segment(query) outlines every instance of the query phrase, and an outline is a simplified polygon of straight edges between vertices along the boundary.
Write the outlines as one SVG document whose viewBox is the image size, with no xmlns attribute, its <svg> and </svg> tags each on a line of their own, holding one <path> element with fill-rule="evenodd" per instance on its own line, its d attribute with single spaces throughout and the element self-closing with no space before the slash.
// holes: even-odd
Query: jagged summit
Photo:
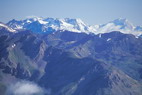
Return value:
<svg viewBox="0 0 142 95">
<path fill-rule="evenodd" d="M 120 18 L 118 19 L 116 19 L 105 24 L 99 25 L 99 27 L 97 29 L 97 33 L 106 33 L 114 31 L 119 31 L 125 34 L 132 34 L 136 36 L 138 36 L 142 34 L 142 31 L 139 29 L 141 28 L 140 26 L 138 30 L 137 26 L 135 27 L 128 19 Z"/>
<path fill-rule="evenodd" d="M 134 28 L 134 26 L 128 19 L 124 18 L 121 18 L 117 19 L 111 22 L 114 23 L 115 25 L 119 25 L 123 27 L 121 27 L 122 29 L 126 27 L 132 29 Z"/>
<path fill-rule="evenodd" d="M 26 29 L 30 30 L 34 32 L 41 33 L 45 32 L 62 30 L 63 31 L 65 30 L 73 32 L 81 33 L 85 33 L 89 34 L 90 33 L 99 34 L 106 33 L 114 31 L 119 31 L 126 34 L 132 34 L 136 36 L 138 36 L 142 34 L 142 27 L 140 26 L 134 26 L 129 20 L 122 18 L 116 19 L 105 24 L 99 25 L 97 25 L 91 26 L 85 23 L 80 19 L 64 18 L 51 18 L 35 17 L 30 17 L 23 20 L 14 20 L 14 19 L 8 22 L 7 25 L 16 30 L 22 29 Z"/>
<path fill-rule="evenodd" d="M 14 20 L 9 21 L 8 24 L 9 26 L 17 30 L 18 29 L 28 29 L 33 31 L 34 32 L 44 32 L 58 30 L 66 30 L 74 32 L 78 32 L 79 33 L 84 32 L 86 33 L 93 32 L 96 30 L 94 29 L 90 26 L 86 24 L 80 19 L 74 19 L 66 18 L 62 19 L 58 18 L 44 18 L 38 17 L 34 17 L 32 18 L 26 18 L 28 19 L 18 21 Z"/>
</svg>

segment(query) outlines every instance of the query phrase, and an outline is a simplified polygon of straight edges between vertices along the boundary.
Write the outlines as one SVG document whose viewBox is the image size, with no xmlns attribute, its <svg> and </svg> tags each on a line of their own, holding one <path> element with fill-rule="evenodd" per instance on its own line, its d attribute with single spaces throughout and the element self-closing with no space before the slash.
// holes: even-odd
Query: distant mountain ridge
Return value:
<svg viewBox="0 0 142 95">
<path fill-rule="evenodd" d="M 65 30 L 79 33 L 84 33 L 89 34 L 91 33 L 98 34 L 102 33 L 101 34 L 110 32 L 115 31 L 119 31 L 125 34 L 132 34 L 136 36 L 140 36 L 142 33 L 142 27 L 140 26 L 135 26 L 126 19 L 120 18 L 113 21 L 111 21 L 105 24 L 100 25 L 96 25 L 92 26 L 85 23 L 80 19 L 74 19 L 66 18 L 62 19 L 56 18 L 46 18 L 36 17 L 32 17 L 34 18 L 29 18 L 22 20 L 14 20 L 14 19 L 8 22 L 7 25 L 16 30 L 24 29 L 34 31 L 32 32 L 43 33 L 49 33 L 51 31 L 56 31 L 60 30 L 65 31 Z"/>
<path fill-rule="evenodd" d="M 51 18 L 43 18 L 35 17 L 33 18 L 28 18 L 24 20 L 19 21 L 15 20 L 12 20 L 7 23 L 7 25 L 8 25 L 14 29 L 18 30 L 21 29 L 25 29 L 32 30 L 34 32 L 47 32 L 51 31 L 64 30 L 62 31 L 66 30 L 74 32 L 78 32 L 79 33 L 83 32 L 87 33 L 96 31 L 92 29 L 94 28 L 86 24 L 80 19 L 73 19 L 67 18 L 63 19 Z"/>
<path fill-rule="evenodd" d="M 136 27 L 130 22 L 126 19 L 120 18 L 118 19 L 117 19 L 113 21 L 111 21 L 105 24 L 99 26 L 97 30 L 99 34 L 100 33 L 107 33 L 113 31 L 119 31 L 125 34 L 132 34 L 136 36 L 140 36 L 142 33 L 142 29 L 141 31 L 142 27 L 140 26 L 136 26 Z"/>
</svg>

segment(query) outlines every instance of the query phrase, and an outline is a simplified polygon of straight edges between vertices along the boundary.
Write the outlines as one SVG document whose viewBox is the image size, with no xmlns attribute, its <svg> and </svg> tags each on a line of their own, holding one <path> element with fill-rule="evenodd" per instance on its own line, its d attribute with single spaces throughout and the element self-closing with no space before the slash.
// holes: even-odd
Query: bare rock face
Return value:
<svg viewBox="0 0 142 95">
<path fill-rule="evenodd" d="M 97 35 L 92 34 L 69 32 L 71 31 L 57 31 L 53 33 L 48 34 L 39 34 L 34 32 L 28 31 L 20 31 L 16 33 L 12 33 L 8 30 L 1 28 L 0 33 L 0 92 L 5 93 L 7 88 L 10 84 L 20 80 L 26 80 L 35 82 L 46 90 L 50 90 L 50 95 L 141 95 L 142 91 L 142 73 L 141 75 L 142 67 L 142 37 L 137 38 L 133 35 L 129 34 L 124 34 L 120 32 L 116 31 L 111 32 Z"/>
</svg>

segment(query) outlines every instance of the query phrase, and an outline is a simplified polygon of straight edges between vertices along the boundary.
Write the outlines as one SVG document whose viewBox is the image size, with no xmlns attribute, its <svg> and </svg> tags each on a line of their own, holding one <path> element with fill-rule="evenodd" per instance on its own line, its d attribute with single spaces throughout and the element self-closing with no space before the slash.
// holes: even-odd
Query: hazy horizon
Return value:
<svg viewBox="0 0 142 95">
<path fill-rule="evenodd" d="M 42 2 L 38 0 L 29 0 L 23 0 L 25 1 L 19 0 L 12 0 L 14 1 L 6 0 L 1 0 L 0 3 L 0 13 L 1 13 L 0 17 L 0 21 L 6 23 L 10 20 L 14 19 L 21 20 L 19 19 L 24 19 L 28 16 L 37 16 L 42 17 L 65 18 L 78 18 L 82 19 L 85 23 L 92 25 L 101 24 L 103 24 L 118 18 L 125 18 L 135 25 L 142 25 L 142 13 L 140 13 L 142 9 L 142 1 L 140 0 L 118 0 L 120 1 L 112 0 L 86 0 L 88 1 L 76 0 L 69 1 L 63 0 L 42 0 Z"/>
</svg>

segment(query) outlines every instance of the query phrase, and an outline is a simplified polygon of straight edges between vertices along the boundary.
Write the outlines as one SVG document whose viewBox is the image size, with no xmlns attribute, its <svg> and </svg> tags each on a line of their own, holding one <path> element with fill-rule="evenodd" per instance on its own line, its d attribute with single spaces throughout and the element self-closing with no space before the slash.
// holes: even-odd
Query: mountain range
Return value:
<svg viewBox="0 0 142 95">
<path fill-rule="evenodd" d="M 53 18 L 46 18 L 35 17 L 31 18 L 28 18 L 24 20 L 19 20 L 21 21 L 14 20 L 14 19 L 8 22 L 7 25 L 16 30 L 27 29 L 25 30 L 30 30 L 34 32 L 47 32 L 60 30 L 65 31 L 65 30 L 80 33 L 84 33 L 88 34 L 91 33 L 95 34 L 106 33 L 114 31 L 119 31 L 126 34 L 132 34 L 136 36 L 140 36 L 142 33 L 142 27 L 140 26 L 135 26 L 130 22 L 126 19 L 120 18 L 113 21 L 111 21 L 105 24 L 99 25 L 94 25 L 92 26 L 85 23 L 80 19 L 73 19 L 67 18 L 63 19 Z"/>
<path fill-rule="evenodd" d="M 29 81 L 35 83 L 39 86 L 44 89 L 42 93 L 31 93 L 28 95 L 141 95 L 142 91 L 142 36 L 141 38 L 142 31 L 142 27 L 132 25 L 128 20 L 124 19 L 117 19 L 108 23 L 101 25 L 97 25 L 91 26 L 86 24 L 79 19 L 74 19 L 64 18 L 66 19 L 44 18 L 35 17 L 33 18 L 28 18 L 24 20 L 16 21 L 18 20 L 11 20 L 6 24 L 0 23 L 0 91 L 2 95 L 24 95 L 19 86 L 17 89 L 19 90 L 9 90 L 12 85 L 12 89 L 13 88 L 17 87 L 16 83 L 22 81 Z"/>
</svg>

